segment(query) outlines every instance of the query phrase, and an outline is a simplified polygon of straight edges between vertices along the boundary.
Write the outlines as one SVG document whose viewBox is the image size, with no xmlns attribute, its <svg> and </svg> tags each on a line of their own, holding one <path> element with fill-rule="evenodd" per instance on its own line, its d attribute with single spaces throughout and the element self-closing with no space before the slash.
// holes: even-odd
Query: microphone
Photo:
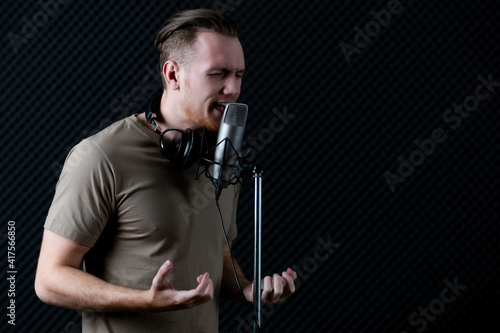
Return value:
<svg viewBox="0 0 500 333">
<path fill-rule="evenodd" d="M 225 108 L 219 131 L 215 150 L 213 174 L 213 183 L 216 189 L 216 197 L 218 198 L 223 188 L 227 187 L 231 181 L 231 177 L 234 171 L 243 136 L 247 118 L 248 108 L 247 104 L 237 103 L 228 103 Z"/>
</svg>

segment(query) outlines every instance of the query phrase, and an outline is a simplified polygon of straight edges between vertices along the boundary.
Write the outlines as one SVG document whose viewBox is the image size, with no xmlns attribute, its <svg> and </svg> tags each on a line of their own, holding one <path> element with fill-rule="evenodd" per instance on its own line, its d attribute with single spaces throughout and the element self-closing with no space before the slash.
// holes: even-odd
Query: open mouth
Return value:
<svg viewBox="0 0 500 333">
<path fill-rule="evenodd" d="M 222 113 L 224 112 L 225 106 L 229 103 L 223 102 L 215 102 L 211 105 L 213 105 L 215 109 Z"/>
</svg>

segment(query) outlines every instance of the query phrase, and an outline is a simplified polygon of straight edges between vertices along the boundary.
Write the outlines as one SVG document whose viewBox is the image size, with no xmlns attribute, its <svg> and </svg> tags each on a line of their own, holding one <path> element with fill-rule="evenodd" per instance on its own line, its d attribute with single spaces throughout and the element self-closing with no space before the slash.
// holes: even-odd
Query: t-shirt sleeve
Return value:
<svg viewBox="0 0 500 333">
<path fill-rule="evenodd" d="M 97 144 L 90 139 L 85 139 L 71 150 L 67 157 L 56 187 L 55 195 L 47 216 L 44 227 L 54 232 L 85 246 L 92 247 L 100 235 L 114 211 L 115 203 L 115 184 L 112 170 L 105 156 Z"/>
</svg>

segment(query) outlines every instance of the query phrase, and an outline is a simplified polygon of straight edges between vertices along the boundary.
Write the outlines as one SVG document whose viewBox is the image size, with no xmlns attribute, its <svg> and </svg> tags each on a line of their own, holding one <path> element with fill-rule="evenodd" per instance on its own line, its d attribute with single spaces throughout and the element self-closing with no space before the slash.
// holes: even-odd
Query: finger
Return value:
<svg viewBox="0 0 500 333">
<path fill-rule="evenodd" d="M 209 273 L 204 273 L 206 274 L 201 275 L 201 280 L 199 284 L 196 289 L 189 290 L 183 293 L 182 302 L 188 308 L 190 308 L 207 302 L 213 299 L 213 283 L 209 276 Z"/>
<path fill-rule="evenodd" d="M 167 260 L 159 269 L 156 275 L 153 280 L 152 285 L 157 288 L 162 288 L 169 287 L 170 285 L 166 279 L 172 270 L 173 269 L 173 265 L 171 261 Z"/>
<path fill-rule="evenodd" d="M 205 294 L 207 290 L 212 283 L 209 273 L 206 273 L 202 275 L 199 284 L 195 290 L 195 294 L 193 296 L 194 298 L 199 297 L 203 297 Z"/>
<path fill-rule="evenodd" d="M 214 290 L 212 278 L 211 280 L 208 272 L 204 275 L 205 281 L 202 282 L 207 286 L 201 290 L 199 290 L 203 292 L 198 298 L 199 304 L 200 304 L 204 303 L 213 299 Z"/>
<path fill-rule="evenodd" d="M 205 291 L 205 293 L 204 297 L 208 300 L 212 300 L 213 299 L 214 291 L 213 282 L 210 278 L 209 280 L 209 284 Z"/>
<path fill-rule="evenodd" d="M 273 294 L 271 300 L 274 303 L 280 300 L 281 297 L 283 293 L 284 282 L 283 281 L 283 277 L 277 274 L 274 274 L 273 277 Z"/>
<path fill-rule="evenodd" d="M 285 291 L 282 293 L 286 296 L 295 292 L 295 288 L 294 279 L 292 275 L 287 272 L 289 271 L 286 271 L 282 273 L 283 278 L 286 280 L 286 284 Z"/>
<path fill-rule="evenodd" d="M 261 287 L 263 291 L 261 296 L 261 300 L 264 302 L 265 301 L 270 301 L 273 294 L 273 288 L 272 281 L 273 281 L 270 276 L 266 276 L 263 280 L 262 286 Z"/>
<path fill-rule="evenodd" d="M 288 267 L 287 272 L 291 277 L 292 275 L 292 277 L 294 281 L 297 277 L 297 273 L 290 268 L 289 269 Z"/>
</svg>

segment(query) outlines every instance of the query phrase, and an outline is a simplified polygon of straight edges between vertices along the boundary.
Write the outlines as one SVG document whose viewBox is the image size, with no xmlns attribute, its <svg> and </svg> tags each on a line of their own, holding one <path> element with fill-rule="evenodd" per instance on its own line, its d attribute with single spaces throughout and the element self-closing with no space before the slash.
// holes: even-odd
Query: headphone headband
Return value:
<svg viewBox="0 0 500 333">
<path fill-rule="evenodd" d="M 160 127 L 156 121 L 156 113 L 153 113 L 153 109 L 157 111 L 161 100 L 161 95 L 159 95 L 152 99 L 150 102 L 149 108 L 147 109 L 145 114 L 147 121 L 153 125 L 156 133 L 161 134 L 162 132 Z"/>
</svg>

